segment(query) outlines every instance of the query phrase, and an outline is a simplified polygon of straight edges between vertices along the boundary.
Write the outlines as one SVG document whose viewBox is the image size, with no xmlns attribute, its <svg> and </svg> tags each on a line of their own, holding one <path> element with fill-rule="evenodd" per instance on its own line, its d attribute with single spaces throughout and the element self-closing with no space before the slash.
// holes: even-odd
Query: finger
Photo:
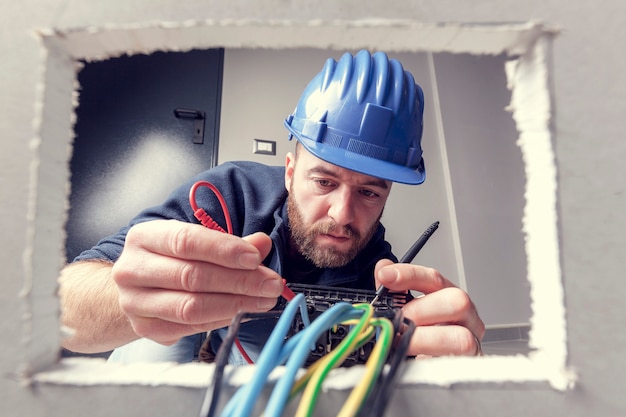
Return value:
<svg viewBox="0 0 626 417">
<path fill-rule="evenodd" d="M 137 319 L 132 322 L 133 329 L 138 336 L 150 339 L 158 343 L 168 346 L 174 344 L 183 337 L 194 334 L 206 332 L 228 326 L 233 320 L 224 320 L 192 325 L 168 322 L 159 319 L 142 317 Z"/>
<path fill-rule="evenodd" d="M 147 253 L 139 258 L 131 257 L 121 257 L 113 266 L 113 278 L 119 287 L 129 289 L 135 287 L 158 288 L 188 292 L 206 292 L 239 294 L 252 296 L 275 297 L 279 296 L 284 286 L 282 279 L 275 271 L 261 265 L 254 270 L 233 269 L 205 262 L 181 260 Z"/>
<path fill-rule="evenodd" d="M 389 260 L 382 260 L 377 263 L 375 270 L 375 277 L 378 285 L 383 285 L 393 291 L 405 291 L 414 290 L 427 294 L 435 292 L 445 288 L 456 287 L 453 283 L 444 277 L 440 272 L 435 269 L 417 265 L 410 264 L 394 263 Z"/>
<path fill-rule="evenodd" d="M 271 249 L 273 244 L 271 238 L 267 234 L 260 232 L 256 232 L 256 233 L 246 236 L 241 239 L 248 242 L 257 248 L 260 254 L 263 259 L 268 255 Z"/>
<path fill-rule="evenodd" d="M 479 340 L 474 336 L 470 330 L 465 327 L 456 325 L 444 325 L 442 326 L 429 326 L 417 327 L 409 345 L 408 355 L 421 357 L 426 356 L 444 356 L 449 355 L 472 356 L 476 356 L 481 353 Z"/>
<path fill-rule="evenodd" d="M 215 263 L 231 268 L 254 269 L 261 263 L 263 256 L 255 245 L 239 237 L 206 228 L 200 225 L 171 220 L 156 220 L 139 224 L 130 229 L 126 238 L 125 248 L 142 250 L 180 259 L 195 260 Z M 258 236 L 251 240 L 257 243 L 260 239 Z"/>
<path fill-rule="evenodd" d="M 236 295 L 217 294 L 190 293 L 153 289 L 144 289 L 140 291 L 120 293 L 120 306 L 135 327 L 137 322 L 143 319 L 156 319 L 166 322 L 195 326 L 213 322 L 230 321 L 239 311 L 252 312 L 267 311 L 276 305 L 276 298 L 252 297 Z M 136 332 L 143 334 L 147 332 L 137 328 Z"/>
<path fill-rule="evenodd" d="M 403 307 L 403 314 L 418 326 L 429 326 L 441 324 L 453 324 L 465 327 L 481 341 L 484 336 L 485 330 L 485 326 L 468 294 L 460 289 L 456 288 L 446 288 L 437 292 L 412 300 Z"/>
</svg>

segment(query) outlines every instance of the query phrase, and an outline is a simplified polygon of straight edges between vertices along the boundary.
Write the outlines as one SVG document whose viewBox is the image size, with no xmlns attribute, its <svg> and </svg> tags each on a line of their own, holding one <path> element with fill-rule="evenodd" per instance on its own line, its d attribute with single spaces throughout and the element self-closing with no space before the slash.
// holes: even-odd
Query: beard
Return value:
<svg viewBox="0 0 626 417">
<path fill-rule="evenodd" d="M 333 221 L 323 222 L 319 222 L 309 226 L 306 225 L 304 219 L 301 209 L 293 196 L 293 192 L 290 192 L 287 199 L 287 211 L 291 236 L 291 241 L 299 253 L 319 268 L 335 268 L 344 266 L 354 259 L 357 255 L 369 242 L 378 227 L 382 212 L 378 218 L 369 229 L 362 234 L 355 230 L 349 225 L 343 226 L 343 234 L 352 240 L 352 244 L 345 252 L 331 246 L 325 247 L 316 243 L 316 239 L 319 235 L 326 234 L 339 230 L 340 227 Z"/>
</svg>

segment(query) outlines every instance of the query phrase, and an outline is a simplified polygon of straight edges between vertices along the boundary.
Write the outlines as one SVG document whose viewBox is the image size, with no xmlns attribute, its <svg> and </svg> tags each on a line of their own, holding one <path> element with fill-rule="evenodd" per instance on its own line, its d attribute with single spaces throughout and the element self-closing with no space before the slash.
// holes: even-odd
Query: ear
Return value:
<svg viewBox="0 0 626 417">
<path fill-rule="evenodd" d="M 294 172 L 295 166 L 295 157 L 293 153 L 289 151 L 286 155 L 285 164 L 285 186 L 288 191 L 290 190 L 292 180 Z"/>
</svg>

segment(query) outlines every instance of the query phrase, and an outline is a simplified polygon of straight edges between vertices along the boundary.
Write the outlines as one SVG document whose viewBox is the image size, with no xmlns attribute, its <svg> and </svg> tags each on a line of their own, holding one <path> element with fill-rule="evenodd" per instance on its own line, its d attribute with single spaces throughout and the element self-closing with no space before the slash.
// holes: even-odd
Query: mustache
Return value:
<svg viewBox="0 0 626 417">
<path fill-rule="evenodd" d="M 337 223 L 331 221 L 331 222 L 318 223 L 312 227 L 311 232 L 315 234 L 329 234 L 333 232 L 341 231 L 343 236 L 350 238 L 360 238 L 360 234 L 356 231 L 349 225 L 342 226 L 338 226 Z"/>
</svg>

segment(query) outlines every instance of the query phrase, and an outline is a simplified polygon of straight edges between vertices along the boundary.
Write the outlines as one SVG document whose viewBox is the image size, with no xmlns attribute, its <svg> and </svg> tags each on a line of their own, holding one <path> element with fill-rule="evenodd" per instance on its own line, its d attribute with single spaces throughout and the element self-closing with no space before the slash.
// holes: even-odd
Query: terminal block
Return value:
<svg viewBox="0 0 626 417">
<path fill-rule="evenodd" d="M 338 302 L 346 302 L 352 304 L 371 303 L 377 295 L 375 291 L 337 287 L 296 284 L 287 284 L 294 293 L 302 293 L 305 297 L 309 317 L 312 322 L 325 311 Z M 304 365 L 308 366 L 329 353 L 341 342 L 350 329 L 348 325 L 338 325 L 325 332 L 318 340 L 314 349 Z M 396 317 L 398 310 L 412 298 L 410 294 L 389 292 L 380 298 L 373 304 L 375 316 L 388 318 L 393 321 Z M 341 366 L 348 367 L 366 362 L 375 344 L 375 340 L 371 340 L 348 357 Z M 299 311 L 287 336 L 289 338 L 305 327 Z M 286 304 L 286 300 L 282 299 L 275 308 L 282 310 Z"/>
</svg>

